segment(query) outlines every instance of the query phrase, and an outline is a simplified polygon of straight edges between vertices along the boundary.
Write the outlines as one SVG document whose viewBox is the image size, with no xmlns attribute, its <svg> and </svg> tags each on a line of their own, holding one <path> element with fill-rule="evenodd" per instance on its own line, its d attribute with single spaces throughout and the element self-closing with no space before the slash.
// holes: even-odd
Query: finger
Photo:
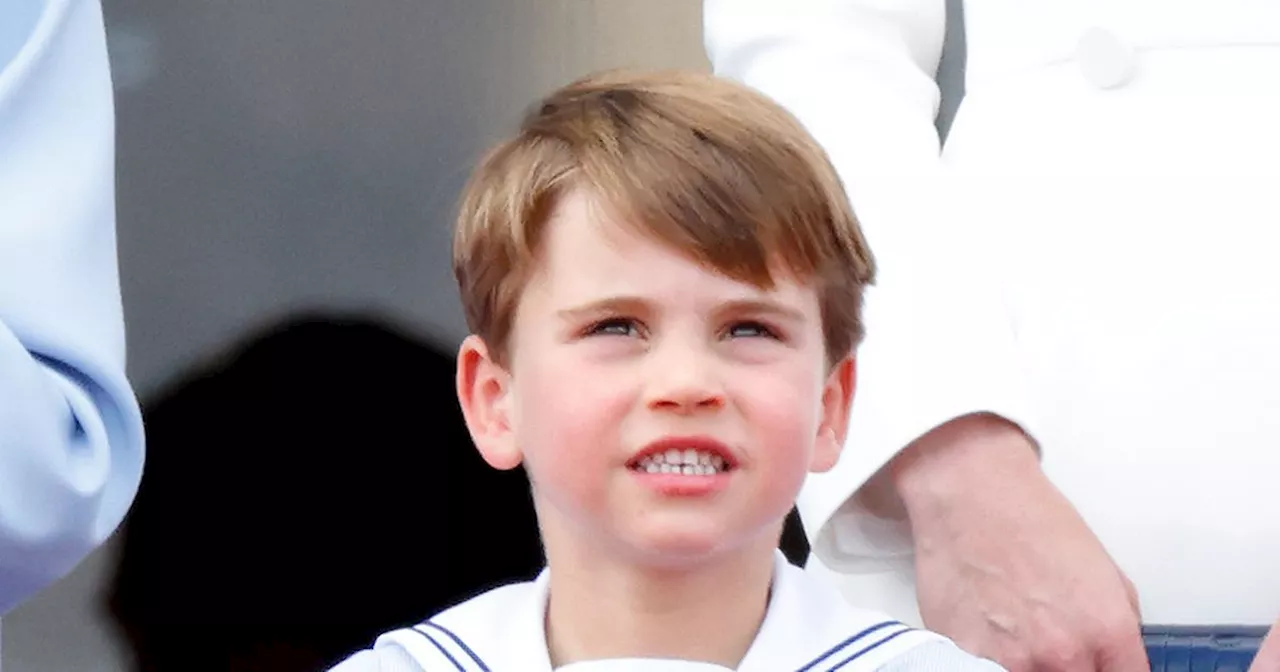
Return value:
<svg viewBox="0 0 1280 672">
<path fill-rule="evenodd" d="M 1099 650 L 1096 659 L 1098 672 L 1139 672 L 1151 669 L 1145 646 L 1140 630 L 1136 628 L 1126 630 L 1124 635 L 1114 638 L 1110 644 Z"/>
<path fill-rule="evenodd" d="M 1096 672 L 1094 648 L 1092 643 L 1078 637 L 1070 636 L 1065 632 L 1047 628 L 1039 632 L 1035 641 L 1034 664 L 1033 669 L 1037 672 Z"/>
<path fill-rule="evenodd" d="M 1248 672 L 1280 672 L 1280 621 L 1276 622 L 1263 642 Z"/>
</svg>

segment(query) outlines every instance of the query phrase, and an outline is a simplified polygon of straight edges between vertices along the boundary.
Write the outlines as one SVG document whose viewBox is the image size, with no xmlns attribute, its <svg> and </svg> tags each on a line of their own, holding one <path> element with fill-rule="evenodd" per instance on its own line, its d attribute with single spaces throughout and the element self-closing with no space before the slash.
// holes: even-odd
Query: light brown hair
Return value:
<svg viewBox="0 0 1280 672">
<path fill-rule="evenodd" d="M 823 150 L 794 117 L 766 97 L 729 80 L 694 72 L 638 72 L 610 71 L 581 79 L 550 94 L 528 114 L 514 137 L 498 145 L 482 161 L 465 189 L 455 234 L 453 264 L 470 330 L 484 340 L 493 356 L 503 364 L 521 291 L 536 263 L 542 230 L 559 196 L 574 188 L 586 188 L 636 231 L 728 277 L 769 289 L 778 270 L 814 286 L 818 292 L 828 361 L 834 364 L 850 353 L 862 338 L 861 304 L 864 287 L 874 281 L 874 261 L 836 173 Z"/>
</svg>

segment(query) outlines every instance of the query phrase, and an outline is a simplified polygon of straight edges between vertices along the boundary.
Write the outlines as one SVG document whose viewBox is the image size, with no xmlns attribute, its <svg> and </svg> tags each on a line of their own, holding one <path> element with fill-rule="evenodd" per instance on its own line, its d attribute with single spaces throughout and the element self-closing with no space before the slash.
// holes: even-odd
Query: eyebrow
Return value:
<svg viewBox="0 0 1280 672">
<path fill-rule="evenodd" d="M 616 296 L 593 301 L 577 306 L 556 311 L 559 317 L 567 321 L 577 321 L 593 316 L 610 313 L 643 313 L 651 310 L 651 302 L 639 297 L 629 296 Z M 735 299 L 719 303 L 712 312 L 717 316 L 748 314 L 765 316 L 787 322 L 802 322 L 806 319 L 803 312 L 791 307 L 772 301 L 756 299 Z"/>
<path fill-rule="evenodd" d="M 716 310 L 717 315 L 730 314 L 745 314 L 766 316 L 780 321 L 797 323 L 802 322 L 807 318 L 803 312 L 794 308 L 772 301 L 756 299 L 739 299 L 725 302 L 719 305 Z"/>
<path fill-rule="evenodd" d="M 557 316 L 567 321 L 576 321 L 601 314 L 622 312 L 633 313 L 645 311 L 650 303 L 638 297 L 626 296 L 616 296 L 593 301 L 577 306 L 557 311 Z"/>
</svg>

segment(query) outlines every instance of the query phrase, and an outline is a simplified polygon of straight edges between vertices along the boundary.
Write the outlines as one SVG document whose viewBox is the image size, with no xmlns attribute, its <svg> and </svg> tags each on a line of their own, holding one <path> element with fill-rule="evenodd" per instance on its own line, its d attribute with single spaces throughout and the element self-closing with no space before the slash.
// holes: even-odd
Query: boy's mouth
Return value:
<svg viewBox="0 0 1280 672">
<path fill-rule="evenodd" d="M 728 472 L 737 467 L 733 454 L 725 445 L 713 439 L 702 437 L 669 437 L 651 443 L 637 453 L 627 465 L 630 470 L 644 473 L 695 476 L 708 476 Z"/>
<path fill-rule="evenodd" d="M 661 453 L 647 455 L 629 465 L 630 470 L 652 473 L 664 473 L 690 475 L 711 475 L 727 471 L 731 468 L 728 462 L 721 456 L 712 452 L 689 449 L 682 450 L 673 448 Z"/>
</svg>

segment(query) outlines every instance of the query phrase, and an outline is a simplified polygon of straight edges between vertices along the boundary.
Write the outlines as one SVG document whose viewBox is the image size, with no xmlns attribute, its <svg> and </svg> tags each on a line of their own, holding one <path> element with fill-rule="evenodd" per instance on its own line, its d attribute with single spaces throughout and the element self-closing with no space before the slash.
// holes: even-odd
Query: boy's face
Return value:
<svg viewBox="0 0 1280 672">
<path fill-rule="evenodd" d="M 497 366 L 476 337 L 464 344 L 459 361 L 459 392 L 476 444 L 491 464 L 505 469 L 524 461 L 545 531 L 643 562 L 669 563 L 705 557 L 768 538 L 771 545 L 807 473 L 831 468 L 843 442 L 853 384 L 853 360 L 827 366 L 817 293 L 811 288 L 781 278 L 769 291 L 716 274 L 671 250 L 626 231 L 581 193 L 565 197 L 544 232 L 540 268 L 524 290 L 510 342 L 510 371 Z"/>
</svg>

